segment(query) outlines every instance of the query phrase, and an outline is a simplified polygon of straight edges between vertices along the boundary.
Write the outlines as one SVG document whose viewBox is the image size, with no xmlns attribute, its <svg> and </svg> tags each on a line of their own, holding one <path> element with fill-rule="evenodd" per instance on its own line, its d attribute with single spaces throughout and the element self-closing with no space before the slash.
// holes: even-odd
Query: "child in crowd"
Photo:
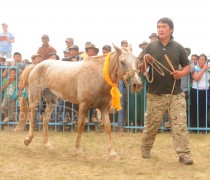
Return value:
<svg viewBox="0 0 210 180">
<path fill-rule="evenodd" d="M 4 118 L 3 122 L 9 122 L 9 120 L 10 120 L 14 121 L 15 107 L 15 100 L 12 99 L 12 95 L 13 95 L 16 89 L 16 69 L 11 69 L 9 75 L 10 73 L 9 77 L 3 79 L 2 86 L 2 92 L 4 93 L 3 96 L 3 100 L 1 106 L 2 112 L 4 116 Z"/>
</svg>

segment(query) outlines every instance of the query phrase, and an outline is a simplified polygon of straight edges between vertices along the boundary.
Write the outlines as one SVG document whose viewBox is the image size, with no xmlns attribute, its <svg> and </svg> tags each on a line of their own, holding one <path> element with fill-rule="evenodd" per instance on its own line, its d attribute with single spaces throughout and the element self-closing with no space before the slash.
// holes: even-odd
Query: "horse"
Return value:
<svg viewBox="0 0 210 180">
<path fill-rule="evenodd" d="M 100 110 L 106 133 L 108 140 L 108 151 L 111 156 L 118 156 L 113 147 L 111 132 L 111 128 L 109 114 L 111 107 L 111 103 L 112 97 L 110 93 L 112 86 L 108 84 L 104 77 L 103 69 L 107 55 L 101 55 L 99 56 L 88 57 L 82 61 L 74 62 L 57 61 L 47 60 L 43 61 L 39 64 L 26 67 L 21 76 L 24 86 L 28 88 L 29 96 L 29 132 L 24 141 L 24 145 L 29 145 L 34 137 L 34 117 L 36 109 L 42 97 L 46 100 L 46 108 L 43 117 L 43 137 L 45 146 L 49 148 L 52 147 L 48 141 L 48 131 L 47 127 L 52 113 L 56 104 L 57 99 L 61 98 L 65 100 L 79 105 L 78 122 L 78 133 L 76 141 L 76 154 L 80 154 L 83 153 L 81 147 L 81 137 L 84 130 L 85 122 L 89 108 L 96 108 Z M 110 61 L 108 71 L 110 79 L 113 83 L 117 83 L 119 80 L 123 80 L 129 87 L 131 92 L 138 93 L 143 86 L 142 82 L 137 70 L 138 62 L 137 58 L 132 53 L 130 48 L 119 48 L 113 44 L 115 51 L 110 53 Z M 16 131 L 20 130 L 25 124 L 27 116 L 23 116 L 26 118 L 21 120 L 16 127 Z"/>
</svg>

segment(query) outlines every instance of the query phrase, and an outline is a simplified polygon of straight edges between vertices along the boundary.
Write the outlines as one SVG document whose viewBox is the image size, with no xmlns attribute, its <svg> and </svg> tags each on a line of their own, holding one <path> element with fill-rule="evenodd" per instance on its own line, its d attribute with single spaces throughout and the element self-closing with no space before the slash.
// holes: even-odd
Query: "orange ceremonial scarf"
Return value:
<svg viewBox="0 0 210 180">
<path fill-rule="evenodd" d="M 108 84 L 112 86 L 110 93 L 112 97 L 112 108 L 114 108 L 118 111 L 122 109 L 120 99 L 122 95 L 121 94 L 118 88 L 118 81 L 115 83 L 112 82 L 109 75 L 109 70 L 110 58 L 110 54 L 109 52 L 106 56 L 106 58 L 104 64 L 103 71 L 105 79 L 106 80 Z"/>
</svg>

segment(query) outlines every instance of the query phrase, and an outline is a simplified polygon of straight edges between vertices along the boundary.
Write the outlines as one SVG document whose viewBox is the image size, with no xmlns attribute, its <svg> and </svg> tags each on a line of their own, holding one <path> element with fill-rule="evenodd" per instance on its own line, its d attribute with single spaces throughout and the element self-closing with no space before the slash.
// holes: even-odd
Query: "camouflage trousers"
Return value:
<svg viewBox="0 0 210 180">
<path fill-rule="evenodd" d="M 186 154 L 190 155 L 190 150 L 188 134 L 186 109 L 185 94 L 183 93 L 179 93 L 181 94 L 177 94 L 173 95 L 173 96 L 169 110 L 170 111 L 170 115 L 172 128 L 172 134 L 173 142 L 175 149 L 176 153 L 180 156 L 186 155 Z M 152 147 L 156 137 L 157 132 L 162 122 L 162 120 L 165 114 L 168 110 L 168 108 L 170 100 L 170 94 L 157 95 L 148 93 L 147 96 L 146 122 L 143 133 L 142 144 L 142 148 L 146 150 L 151 150 Z"/>
</svg>

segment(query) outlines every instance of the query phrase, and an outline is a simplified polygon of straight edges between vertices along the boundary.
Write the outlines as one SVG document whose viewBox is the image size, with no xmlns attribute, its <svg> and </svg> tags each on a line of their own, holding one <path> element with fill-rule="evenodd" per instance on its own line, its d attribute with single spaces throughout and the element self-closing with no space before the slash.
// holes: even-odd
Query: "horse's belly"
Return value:
<svg viewBox="0 0 210 180">
<path fill-rule="evenodd" d="M 50 89 L 49 90 L 57 97 L 63 99 L 63 94 L 60 92 Z"/>
</svg>

